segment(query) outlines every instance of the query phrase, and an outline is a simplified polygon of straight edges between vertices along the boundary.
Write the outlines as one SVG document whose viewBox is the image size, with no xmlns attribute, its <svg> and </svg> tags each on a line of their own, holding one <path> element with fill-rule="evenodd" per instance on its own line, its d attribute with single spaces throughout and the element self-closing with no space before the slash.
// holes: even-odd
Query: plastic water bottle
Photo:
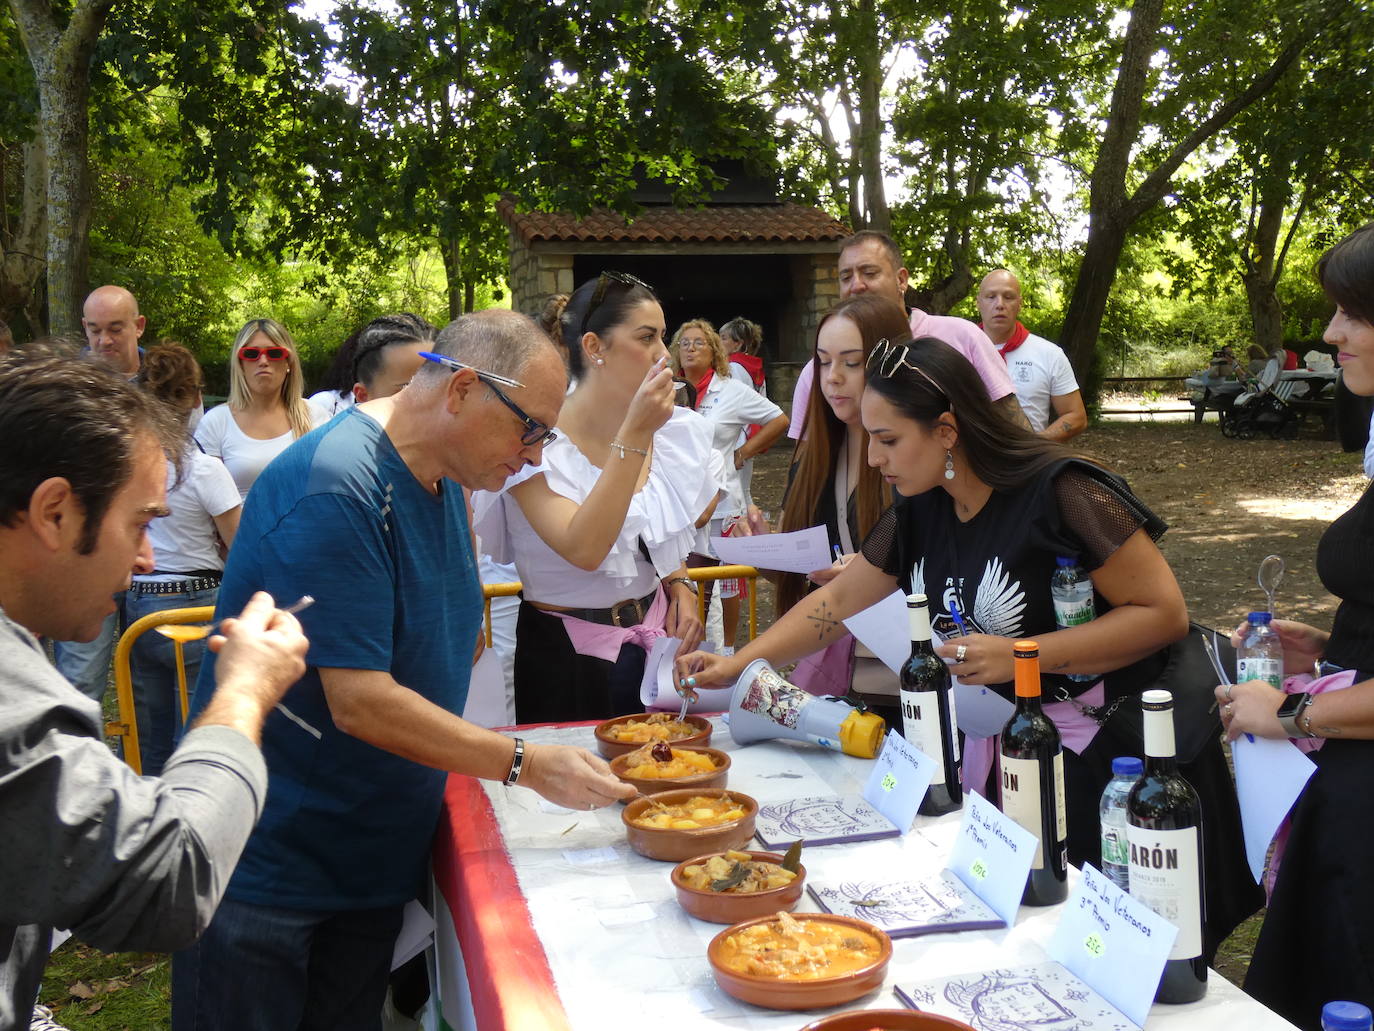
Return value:
<svg viewBox="0 0 1374 1031">
<path fill-rule="evenodd" d="M 1249 680 L 1263 680 L 1276 689 L 1282 689 L 1284 662 L 1282 645 L 1278 636 L 1271 626 L 1271 613 L 1263 611 L 1249 612 L 1249 622 L 1241 644 L 1237 651 L 1237 682 L 1243 683 Z"/>
<path fill-rule="evenodd" d="M 1374 1016 L 1369 1008 L 1357 1002 L 1343 1001 L 1334 1001 L 1326 1004 L 1323 1008 L 1321 1018 L 1322 1031 L 1370 1031 L 1374 1026 Z"/>
<path fill-rule="evenodd" d="M 1122 891 L 1129 891 L 1129 850 L 1126 807 L 1126 799 L 1135 782 L 1143 773 L 1143 760 L 1135 757 L 1117 757 L 1112 760 L 1112 778 L 1104 790 L 1100 803 L 1101 871 Z"/>
<path fill-rule="evenodd" d="M 1057 628 L 1066 629 L 1089 622 L 1095 617 L 1094 587 L 1090 577 L 1078 563 L 1077 556 L 1061 556 L 1056 559 L 1057 568 L 1051 578 L 1051 592 Z M 1081 682 L 1095 681 L 1098 677 L 1094 674 L 1066 674 L 1071 680 Z"/>
</svg>

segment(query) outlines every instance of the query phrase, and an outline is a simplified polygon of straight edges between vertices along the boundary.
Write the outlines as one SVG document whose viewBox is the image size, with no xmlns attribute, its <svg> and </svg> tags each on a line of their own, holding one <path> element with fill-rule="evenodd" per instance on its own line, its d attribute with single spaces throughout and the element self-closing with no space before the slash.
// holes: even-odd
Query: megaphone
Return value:
<svg viewBox="0 0 1374 1031">
<path fill-rule="evenodd" d="M 833 696 L 815 696 L 786 681 L 764 660 L 758 659 L 748 665 L 732 690 L 728 726 L 735 743 L 746 744 L 779 737 L 807 741 L 860 758 L 875 758 L 887 729 L 883 719 L 874 713 L 862 711 Z"/>
</svg>

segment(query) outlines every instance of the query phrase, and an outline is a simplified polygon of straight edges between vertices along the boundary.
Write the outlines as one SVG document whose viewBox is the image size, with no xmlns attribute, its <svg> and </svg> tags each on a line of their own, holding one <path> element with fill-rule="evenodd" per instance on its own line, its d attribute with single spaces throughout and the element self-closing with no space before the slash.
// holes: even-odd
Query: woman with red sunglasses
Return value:
<svg viewBox="0 0 1374 1031">
<path fill-rule="evenodd" d="M 223 460 L 243 498 L 264 468 L 293 442 L 324 420 L 324 416 L 303 399 L 303 376 L 293 340 L 285 327 L 272 319 L 251 319 L 238 333 L 229 358 L 230 389 L 228 402 L 208 411 L 195 430 L 195 439 L 206 453 Z"/>
</svg>

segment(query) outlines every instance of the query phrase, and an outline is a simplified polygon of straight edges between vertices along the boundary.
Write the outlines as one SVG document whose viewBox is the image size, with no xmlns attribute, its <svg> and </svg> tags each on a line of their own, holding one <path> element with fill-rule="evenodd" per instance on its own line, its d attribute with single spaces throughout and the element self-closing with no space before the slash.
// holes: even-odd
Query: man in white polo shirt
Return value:
<svg viewBox="0 0 1374 1031">
<path fill-rule="evenodd" d="M 1047 438 L 1064 442 L 1081 433 L 1087 424 L 1086 410 L 1071 366 L 1063 350 L 1051 341 L 1030 333 L 1018 318 L 1022 303 L 1020 283 L 1007 269 L 996 269 L 986 275 L 979 286 L 977 301 L 983 328 L 1002 354 L 1022 409 L 1036 432 Z"/>
</svg>

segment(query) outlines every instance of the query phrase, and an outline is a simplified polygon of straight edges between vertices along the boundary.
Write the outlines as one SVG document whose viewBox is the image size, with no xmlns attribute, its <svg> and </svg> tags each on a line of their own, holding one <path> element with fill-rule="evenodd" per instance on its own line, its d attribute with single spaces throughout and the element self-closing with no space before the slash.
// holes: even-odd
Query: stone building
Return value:
<svg viewBox="0 0 1374 1031">
<path fill-rule="evenodd" d="M 499 210 L 510 231 L 510 285 L 514 310 L 535 313 L 550 293 L 567 292 L 607 268 L 632 274 L 654 286 L 663 303 L 670 336 L 683 321 L 702 316 L 718 326 L 736 315 L 751 319 L 763 326 L 771 397 L 789 399 L 798 365 L 809 358 L 820 316 L 838 302 L 837 243 L 850 233 L 846 226 L 819 209 L 726 191 L 701 208 L 678 209 L 666 203 L 649 203 L 631 220 L 608 210 L 597 210 L 582 218 L 559 212 L 519 211 L 509 198 L 500 201 Z"/>
</svg>

